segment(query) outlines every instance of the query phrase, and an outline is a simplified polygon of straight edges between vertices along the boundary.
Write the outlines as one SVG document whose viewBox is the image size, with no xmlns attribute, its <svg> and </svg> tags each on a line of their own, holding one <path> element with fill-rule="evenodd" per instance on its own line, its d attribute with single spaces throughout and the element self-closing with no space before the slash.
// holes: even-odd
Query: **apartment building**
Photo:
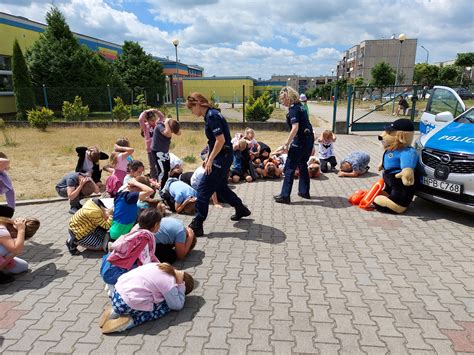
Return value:
<svg viewBox="0 0 474 355">
<path fill-rule="evenodd" d="M 399 84 L 411 84 L 413 80 L 417 43 L 417 39 L 405 39 L 402 43 L 397 39 L 380 39 L 378 40 L 366 40 L 358 44 L 343 52 L 341 60 L 337 64 L 337 68 L 336 72 L 339 79 L 346 79 L 352 81 L 358 77 L 363 77 L 365 82 L 370 82 L 371 78 L 371 71 L 375 65 L 381 62 L 387 62 L 395 71 L 397 67 L 399 53 L 400 53 L 399 80 Z"/>
</svg>

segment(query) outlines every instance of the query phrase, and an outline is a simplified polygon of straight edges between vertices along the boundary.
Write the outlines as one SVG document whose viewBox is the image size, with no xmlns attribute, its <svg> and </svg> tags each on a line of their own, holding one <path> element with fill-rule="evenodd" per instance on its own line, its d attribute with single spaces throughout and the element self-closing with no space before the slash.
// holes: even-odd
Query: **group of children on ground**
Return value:
<svg viewBox="0 0 474 355">
<path fill-rule="evenodd" d="M 173 217 L 165 217 L 167 210 L 179 213 L 193 214 L 200 182 L 206 171 L 202 166 L 191 172 L 183 172 L 181 161 L 169 152 L 172 135 L 180 135 L 180 122 L 167 118 L 158 110 L 147 110 L 140 115 L 139 121 L 146 148 L 150 170 L 149 176 L 144 176 L 145 166 L 143 162 L 133 159 L 134 150 L 126 138 L 117 139 L 110 157 L 95 147 L 76 147 L 78 158 L 75 171 L 66 174 L 56 185 L 58 195 L 69 199 L 71 217 L 69 224 L 66 245 L 72 256 L 80 253 L 78 247 L 104 252 L 100 273 L 107 287 L 111 305 L 100 318 L 100 325 L 103 333 L 122 331 L 151 320 L 160 318 L 170 311 L 183 308 L 185 295 L 192 291 L 195 282 L 190 275 L 174 269 L 171 264 L 186 257 L 196 244 L 196 237 L 192 229 Z M 234 158 L 228 179 L 235 183 L 242 181 L 250 182 L 260 178 L 281 178 L 287 154 L 282 148 L 272 152 L 269 146 L 257 140 L 253 129 L 247 128 L 243 134 L 236 134 L 232 141 Z M 27 235 L 25 219 L 11 220 L 14 203 L 14 191 L 6 172 L 9 166 L 7 157 L 0 152 L 0 192 L 6 195 L 10 211 L 1 210 L 0 225 L 0 268 L 10 273 L 25 272 L 29 266 L 15 255 L 21 253 Z M 335 168 L 337 164 L 334 152 L 335 133 L 324 131 L 318 138 L 308 163 L 310 176 L 314 178 Z M 353 152 L 341 162 L 339 176 L 356 176 L 364 174 L 368 169 L 370 158 L 366 152 Z M 210 198 L 214 205 L 220 207 L 219 196 L 215 194 Z M 102 170 L 110 174 L 103 185 L 101 181 Z M 110 163 L 100 170 L 99 161 L 108 159 Z M 102 197 L 86 198 L 103 191 Z"/>
<path fill-rule="evenodd" d="M 272 152 L 270 148 L 265 143 L 257 141 L 255 137 L 255 133 L 253 129 L 247 128 L 244 133 L 237 133 L 233 139 L 234 160 L 229 179 L 230 182 L 237 183 L 241 181 L 252 182 L 259 178 L 280 178 L 283 174 L 283 170 L 288 153 L 280 148 Z M 336 140 L 336 135 L 329 130 L 325 130 L 317 137 L 315 137 L 315 144 L 311 155 L 307 163 L 309 173 L 311 178 L 318 178 L 321 173 L 326 173 L 335 170 L 337 162 L 334 150 L 334 144 Z M 366 173 L 369 169 L 370 157 L 366 152 L 361 151 L 357 151 L 348 155 L 340 164 L 340 170 L 338 174 L 341 177 L 355 177 Z"/>
</svg>

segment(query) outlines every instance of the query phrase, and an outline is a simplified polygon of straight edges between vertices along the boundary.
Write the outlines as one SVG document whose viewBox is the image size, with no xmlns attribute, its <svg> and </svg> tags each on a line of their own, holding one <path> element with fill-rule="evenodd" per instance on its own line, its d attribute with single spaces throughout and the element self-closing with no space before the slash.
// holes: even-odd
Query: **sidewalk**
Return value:
<svg viewBox="0 0 474 355">
<path fill-rule="evenodd" d="M 190 272 L 199 282 L 197 289 L 188 297 L 183 312 L 173 312 L 162 319 L 116 335 L 104 336 L 99 332 L 98 319 L 108 301 L 99 274 L 100 253 L 90 253 L 70 257 L 65 245 L 69 217 L 67 201 L 18 207 L 17 216 L 36 216 L 43 223 L 36 236 L 28 243 L 22 256 L 30 262 L 31 272 L 18 277 L 14 283 L 0 287 L 0 350 L 2 354 L 22 353 L 43 354 L 48 353 L 107 354 L 198 353 L 237 354 L 249 353 L 390 354 L 474 354 L 474 218 L 416 198 L 405 215 L 387 215 L 361 210 L 348 204 L 347 197 L 356 189 L 368 187 L 379 178 L 375 171 L 382 152 L 376 137 L 369 137 L 339 135 L 335 147 L 338 160 L 353 150 L 366 150 L 372 157 L 370 175 L 358 179 L 338 178 L 333 172 L 311 182 L 312 201 L 298 199 L 294 190 L 292 206 L 272 203 L 272 196 L 280 192 L 281 180 L 236 185 L 235 190 L 252 211 L 252 220 L 230 222 L 231 208 L 218 209 L 211 207 L 205 226 L 206 235 L 198 239 L 196 247 L 187 260 L 175 265 Z M 177 216 L 189 223 L 190 217 Z"/>
</svg>

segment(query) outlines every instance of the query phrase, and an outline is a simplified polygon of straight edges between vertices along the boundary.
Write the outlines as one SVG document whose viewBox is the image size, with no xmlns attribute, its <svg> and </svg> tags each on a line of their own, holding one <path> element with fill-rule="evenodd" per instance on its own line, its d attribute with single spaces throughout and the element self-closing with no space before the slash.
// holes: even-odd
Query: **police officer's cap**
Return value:
<svg viewBox="0 0 474 355">
<path fill-rule="evenodd" d="M 413 122 L 409 119 L 399 119 L 397 120 L 396 120 L 390 124 L 385 126 L 384 130 L 389 132 L 392 131 L 399 131 L 412 132 L 414 131 L 414 127 Z"/>
</svg>

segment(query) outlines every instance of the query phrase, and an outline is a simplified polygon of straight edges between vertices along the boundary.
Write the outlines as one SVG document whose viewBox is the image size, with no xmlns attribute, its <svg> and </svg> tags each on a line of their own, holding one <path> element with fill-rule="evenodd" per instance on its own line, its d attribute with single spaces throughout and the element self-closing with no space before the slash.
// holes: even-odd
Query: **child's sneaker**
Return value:
<svg viewBox="0 0 474 355">
<path fill-rule="evenodd" d="M 78 255 L 80 254 L 79 250 L 78 250 L 76 245 L 69 239 L 66 241 L 66 245 L 71 255 Z"/>
<path fill-rule="evenodd" d="M 107 321 L 112 319 L 116 319 L 120 317 L 120 315 L 114 312 L 113 308 L 110 306 L 108 306 L 101 316 L 100 320 L 99 321 L 99 327 L 102 328 Z"/>
<path fill-rule="evenodd" d="M 115 319 L 110 319 L 105 321 L 102 328 L 102 333 L 105 334 L 116 332 L 121 332 L 133 327 L 134 323 L 132 317 L 128 315 L 122 315 Z"/>
</svg>

